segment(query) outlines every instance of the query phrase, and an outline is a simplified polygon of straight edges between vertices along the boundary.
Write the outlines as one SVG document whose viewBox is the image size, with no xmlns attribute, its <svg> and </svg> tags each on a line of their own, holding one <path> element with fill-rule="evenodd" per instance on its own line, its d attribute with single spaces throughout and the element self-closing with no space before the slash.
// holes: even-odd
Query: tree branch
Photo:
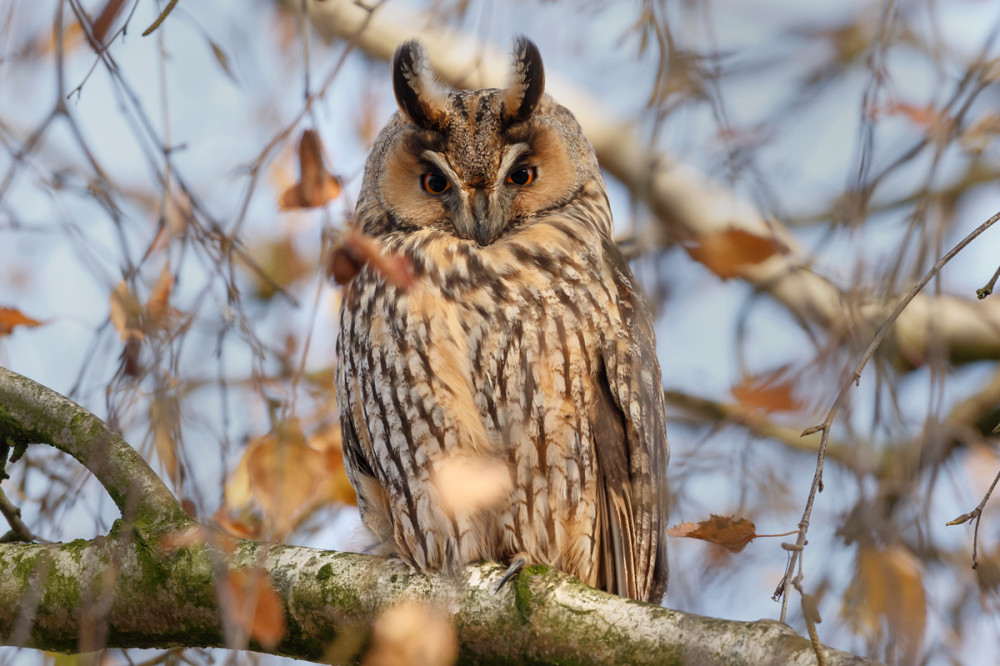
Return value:
<svg viewBox="0 0 1000 666">
<path fill-rule="evenodd" d="M 810 261 L 791 234 L 776 220 L 765 220 L 750 203 L 738 198 L 732 191 L 691 167 L 680 164 L 641 138 L 636 128 L 608 117 L 594 98 L 547 73 L 546 87 L 558 101 L 573 112 L 596 151 L 601 165 L 628 187 L 634 197 L 644 202 L 661 222 L 663 237 L 685 242 L 730 227 L 777 240 L 789 250 L 786 254 L 776 254 L 759 264 L 738 269 L 739 277 L 784 305 L 796 317 L 830 330 L 849 331 L 861 324 L 869 328 L 859 336 L 866 339 L 888 317 L 897 299 L 890 294 L 885 300 L 872 300 L 851 308 L 847 297 L 838 287 L 809 268 Z M 508 55 L 446 28 L 432 28 L 438 21 L 394 7 L 392 12 L 373 10 L 351 0 L 307 0 L 307 10 L 315 28 L 325 36 L 347 39 L 373 57 L 388 61 L 398 43 L 422 33 L 426 54 L 438 77 L 455 88 L 475 88 L 501 85 L 507 72 Z M 1000 358 L 1000 301 L 982 302 L 945 295 L 934 297 L 919 295 L 900 316 L 892 333 L 896 348 L 911 364 L 918 365 L 933 352 L 943 351 L 955 362 Z M 300 0 L 281 0 L 291 11 L 301 10 Z"/>
<path fill-rule="evenodd" d="M 372 624 L 382 611 L 403 601 L 417 600 L 447 611 L 457 628 L 462 657 L 468 662 L 607 664 L 742 663 L 815 664 L 816 656 L 809 641 L 775 621 L 741 622 L 712 619 L 627 600 L 587 587 L 570 577 L 545 567 L 530 567 L 497 596 L 491 591 L 506 569 L 497 565 L 469 566 L 460 580 L 414 573 L 401 561 L 243 540 L 232 559 L 231 567 L 261 566 L 270 577 L 282 601 L 289 631 L 274 652 L 303 659 L 321 660 L 329 646 L 340 641 L 368 649 Z M 113 538 L 59 545 L 0 545 L 0 628 L 17 626 L 25 599 L 37 595 L 31 628 L 19 643 L 1 635 L 2 642 L 48 650 L 77 651 L 91 610 L 79 605 L 79 599 L 109 597 L 105 647 L 223 647 L 263 651 L 259 645 L 237 645 L 227 641 L 219 617 L 212 553 L 205 546 L 191 546 L 168 553 L 156 545 L 113 532 Z M 876 663 L 826 648 L 828 664 L 867 664 Z M 113 565 L 117 574 L 110 589 L 104 571 Z M 41 570 L 47 573 L 42 581 L 33 573 Z"/>
<path fill-rule="evenodd" d="M 68 652 L 118 647 L 223 647 L 265 651 L 261 646 L 234 638 L 220 618 L 219 581 L 231 570 L 258 567 L 268 574 L 282 604 L 288 632 L 272 652 L 307 659 L 325 658 L 329 646 L 345 636 L 356 649 L 346 658 L 357 660 L 371 645 L 371 629 L 380 612 L 404 600 L 417 600 L 446 610 L 456 627 L 463 660 L 513 663 L 760 663 L 813 664 L 816 658 L 811 642 L 775 621 L 741 622 L 704 618 L 626 599 L 589 588 L 573 578 L 547 567 L 529 567 L 497 595 L 492 590 L 506 569 L 493 563 L 467 567 L 461 580 L 415 573 L 399 560 L 242 540 L 229 555 L 204 543 L 169 536 L 195 525 L 155 474 L 128 444 L 84 408 L 16 373 L 0 368 L 0 436 L 5 444 L 48 443 L 72 455 L 96 475 L 124 513 L 134 513 L 134 522 L 117 521 L 107 537 L 61 544 L 0 544 L 0 644 Z M 826 648 L 827 664 L 875 663 Z"/>
<path fill-rule="evenodd" d="M 137 452 L 98 418 L 72 401 L 38 383 L 0 366 L 0 454 L 7 447 L 40 443 L 49 444 L 73 457 L 95 476 L 127 519 L 146 523 L 180 527 L 191 521 L 175 497 Z M 6 455 L 0 455 L 0 460 L 6 461 Z"/>
</svg>

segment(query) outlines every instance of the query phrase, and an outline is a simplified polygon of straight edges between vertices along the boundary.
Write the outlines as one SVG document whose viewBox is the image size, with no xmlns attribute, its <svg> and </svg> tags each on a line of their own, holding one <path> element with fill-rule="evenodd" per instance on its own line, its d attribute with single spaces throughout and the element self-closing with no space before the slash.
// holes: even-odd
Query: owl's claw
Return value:
<svg viewBox="0 0 1000 666">
<path fill-rule="evenodd" d="M 500 591 L 507 582 L 517 575 L 527 562 L 526 558 L 522 556 L 519 556 L 514 559 L 501 579 L 494 588 L 493 593 L 496 594 Z"/>
</svg>

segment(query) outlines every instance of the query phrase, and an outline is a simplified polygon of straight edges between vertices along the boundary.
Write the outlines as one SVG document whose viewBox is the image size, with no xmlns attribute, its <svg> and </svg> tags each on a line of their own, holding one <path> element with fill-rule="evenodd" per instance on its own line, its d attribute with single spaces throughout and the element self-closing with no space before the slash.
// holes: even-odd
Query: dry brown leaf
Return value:
<svg viewBox="0 0 1000 666">
<path fill-rule="evenodd" d="M 92 24 L 92 35 L 99 44 L 103 44 L 106 35 L 112 23 L 124 5 L 124 0 L 108 0 L 101 12 Z"/>
<path fill-rule="evenodd" d="M 55 53 L 60 40 L 62 41 L 62 47 L 64 55 L 68 54 L 77 49 L 87 42 L 86 38 L 86 34 L 80 23 L 76 21 L 72 21 L 65 27 L 61 36 L 57 34 L 55 28 L 58 23 L 53 21 L 53 29 L 49 34 L 47 39 L 41 44 L 36 45 L 32 50 L 36 50 L 41 56 L 48 56 Z"/>
<path fill-rule="evenodd" d="M 302 257 L 289 235 L 280 238 L 255 245 L 250 249 L 250 255 L 259 268 L 268 278 L 264 279 L 255 269 L 250 273 L 253 280 L 255 295 L 259 298 L 266 300 L 272 298 L 277 292 L 275 287 L 286 288 L 297 281 L 313 274 L 316 265 Z"/>
<path fill-rule="evenodd" d="M 775 372 L 747 377 L 738 385 L 731 389 L 734 398 L 743 406 L 762 412 L 789 411 L 795 411 L 801 408 L 801 402 L 794 397 L 795 379 L 786 376 L 786 370 L 782 368 Z"/>
<path fill-rule="evenodd" d="M 896 102 L 890 102 L 883 105 L 872 107 L 869 115 L 873 120 L 884 115 L 902 115 L 916 125 L 922 126 L 926 127 L 938 121 L 940 114 L 932 104 L 920 106 L 904 102 Z"/>
<path fill-rule="evenodd" d="M 120 338 L 123 342 L 135 341 L 140 342 L 144 340 L 145 336 L 142 330 L 141 319 L 143 312 L 143 308 L 138 298 L 130 289 L 126 281 L 121 281 L 112 292 L 110 299 L 110 316 L 115 329 L 119 332 Z"/>
<path fill-rule="evenodd" d="M 760 263 L 772 256 L 786 251 L 784 246 L 774 239 L 762 237 L 740 229 L 730 229 L 699 236 L 695 243 L 685 248 L 689 255 L 695 260 L 703 264 L 721 278 L 729 278 L 739 276 L 741 268 Z"/>
<path fill-rule="evenodd" d="M 182 479 L 182 467 L 178 464 L 177 451 L 177 442 L 180 431 L 180 406 L 175 395 L 171 394 L 160 394 L 152 402 L 150 406 L 150 425 L 153 432 L 154 445 L 159 459 L 175 487 L 179 487 Z"/>
<path fill-rule="evenodd" d="M 318 134 L 315 130 L 305 130 L 300 140 L 299 149 L 300 181 L 282 192 L 279 199 L 279 208 L 285 210 L 323 206 L 340 195 L 341 187 L 338 179 L 328 172 L 324 164 L 322 144 Z"/>
<path fill-rule="evenodd" d="M 863 546 L 859 549 L 855 581 L 848 592 L 849 611 L 845 611 L 846 615 L 859 624 L 859 629 L 867 629 L 869 633 L 881 634 L 883 621 L 898 639 L 905 658 L 901 663 L 914 663 L 922 641 L 925 628 L 927 608 L 920 560 L 903 545 L 893 545 L 886 548 L 871 546 Z"/>
<path fill-rule="evenodd" d="M 228 571 L 222 591 L 222 606 L 229 622 L 235 624 L 266 649 L 273 650 L 286 634 L 286 625 L 282 600 L 275 590 L 268 576 L 262 571 L 257 569 Z"/>
<path fill-rule="evenodd" d="M 444 508 L 452 514 L 459 509 L 469 511 L 507 501 L 511 488 L 511 478 L 507 465 L 500 461 L 465 455 L 453 455 L 436 462 L 432 475 L 432 480 Z"/>
<path fill-rule="evenodd" d="M 147 324 L 152 327 L 161 328 L 172 314 L 169 304 L 170 295 L 173 284 L 173 278 L 168 264 L 164 266 L 146 304 Z"/>
<path fill-rule="evenodd" d="M 965 151 L 975 154 L 979 154 L 983 152 L 993 138 L 1000 134 L 1000 113 L 993 111 L 986 113 L 962 131 L 959 137 L 959 144 Z"/>
<path fill-rule="evenodd" d="M 32 318 L 25 315 L 19 310 L 15 308 L 0 307 L 0 335 L 9 335 L 18 326 L 23 326 L 29 328 L 33 328 L 42 325 L 44 322 Z"/>
<path fill-rule="evenodd" d="M 280 540 L 314 510 L 333 501 L 356 502 L 344 469 L 342 455 L 339 447 L 324 448 L 320 439 L 308 442 L 296 423 L 285 423 L 275 433 L 256 438 L 247 448 L 237 467 L 227 481 L 224 494 L 227 510 L 238 515 L 249 507 L 259 506 L 266 523 L 273 530 L 274 538 Z"/>
<path fill-rule="evenodd" d="M 457 634 L 447 613 L 438 608 L 414 601 L 408 601 L 389 608 L 378 617 L 373 625 L 371 649 L 365 657 L 364 666 L 450 666 L 456 662 L 458 654 Z"/>
<path fill-rule="evenodd" d="M 259 539 L 262 535 L 260 518 L 255 518 L 246 511 L 241 511 L 239 515 L 234 515 L 225 504 L 220 506 L 214 515 L 213 520 L 217 527 L 229 535 L 239 538 L 246 538 Z"/>
<path fill-rule="evenodd" d="M 334 242 L 327 259 L 327 275 L 332 276 L 337 284 L 346 285 L 366 264 L 383 275 L 387 282 L 398 288 L 409 289 L 414 283 L 412 264 L 404 255 L 383 253 L 375 241 L 353 228 L 347 232 L 339 234 Z"/>
<path fill-rule="evenodd" d="M 696 538 L 714 543 L 734 553 L 740 552 L 757 536 L 754 523 L 744 518 L 719 516 L 712 514 L 709 519 L 698 523 L 685 522 L 668 529 L 667 534 L 676 537 Z"/>
<path fill-rule="evenodd" d="M 348 478 L 344 465 L 340 423 L 334 423 L 309 436 L 308 443 L 311 448 L 322 453 L 325 457 L 325 473 L 317 490 L 317 499 L 322 502 L 338 502 L 351 505 L 357 505 L 357 497 L 355 491 Z"/>
</svg>

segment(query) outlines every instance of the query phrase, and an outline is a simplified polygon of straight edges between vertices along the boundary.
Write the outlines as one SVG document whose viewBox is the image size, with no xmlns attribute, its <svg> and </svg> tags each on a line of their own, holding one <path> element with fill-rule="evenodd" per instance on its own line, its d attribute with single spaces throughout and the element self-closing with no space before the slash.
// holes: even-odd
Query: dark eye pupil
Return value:
<svg viewBox="0 0 1000 666">
<path fill-rule="evenodd" d="M 531 179 L 531 174 L 528 169 L 524 168 L 525 169 L 520 169 L 510 174 L 510 181 L 517 185 L 526 185 Z"/>
<path fill-rule="evenodd" d="M 424 184 L 427 191 L 437 194 L 445 191 L 448 186 L 448 181 L 443 175 L 431 173 L 424 176 Z"/>
</svg>

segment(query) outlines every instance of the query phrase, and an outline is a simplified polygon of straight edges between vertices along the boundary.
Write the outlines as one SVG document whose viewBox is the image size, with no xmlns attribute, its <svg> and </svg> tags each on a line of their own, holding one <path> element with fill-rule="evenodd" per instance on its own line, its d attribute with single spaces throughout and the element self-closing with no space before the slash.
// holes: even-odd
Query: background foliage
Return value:
<svg viewBox="0 0 1000 666">
<path fill-rule="evenodd" d="M 62 392 L 109 421 L 153 463 L 192 513 L 237 533 L 329 548 L 363 548 L 351 490 L 343 476 L 332 378 L 338 292 L 322 271 L 324 242 L 349 223 L 367 149 L 394 107 L 387 64 L 300 13 L 300 1 L 178 3 L 148 36 L 141 35 L 169 5 L 115 0 L 3 1 L 0 12 L 0 363 Z M 581 100 L 578 116 L 609 118 L 667 163 L 688 165 L 697 181 L 713 184 L 689 202 L 724 219 L 760 218 L 770 234 L 728 230 L 695 233 L 649 203 L 649 170 L 608 175 L 620 238 L 654 306 L 670 414 L 672 523 L 702 521 L 714 514 L 749 518 L 760 534 L 796 530 L 812 479 L 819 436 L 799 438 L 799 431 L 823 421 L 878 327 L 899 299 L 954 245 L 999 210 L 1000 11 L 988 1 L 589 3 L 389 0 L 369 6 L 374 18 L 402 21 L 434 46 L 443 25 L 469 41 L 467 69 L 486 66 L 486 45 L 505 50 L 513 33 L 524 32 L 540 46 L 555 98 Z M 1000 262 L 995 229 L 966 247 L 924 288 L 919 307 L 878 350 L 832 422 L 824 492 L 817 498 L 802 564 L 802 588 L 817 602 L 823 643 L 897 663 L 989 663 L 1000 636 L 998 528 L 989 503 L 982 521 L 947 528 L 944 523 L 978 506 L 1000 467 L 993 430 L 1000 419 L 998 297 L 975 299 Z M 737 554 L 693 539 L 673 538 L 668 607 L 728 618 L 778 617 L 772 596 L 788 561 L 780 539 L 757 539 Z M 101 491 L 76 464 L 34 448 L 2 487 L 36 536 L 63 540 L 106 532 L 116 513 Z M 814 293 L 776 294 L 752 272 L 778 258 L 835 286 L 835 318 L 820 316 Z M 298 141 L 305 129 L 315 130 L 321 156 L 302 157 Z M 805 632 L 797 592 L 787 620 Z M 965 320 L 935 304 L 960 303 Z M 978 568 L 973 569 L 973 529 L 978 529 Z M 0 661 L 13 662 L 19 653 L 3 648 Z"/>
</svg>

